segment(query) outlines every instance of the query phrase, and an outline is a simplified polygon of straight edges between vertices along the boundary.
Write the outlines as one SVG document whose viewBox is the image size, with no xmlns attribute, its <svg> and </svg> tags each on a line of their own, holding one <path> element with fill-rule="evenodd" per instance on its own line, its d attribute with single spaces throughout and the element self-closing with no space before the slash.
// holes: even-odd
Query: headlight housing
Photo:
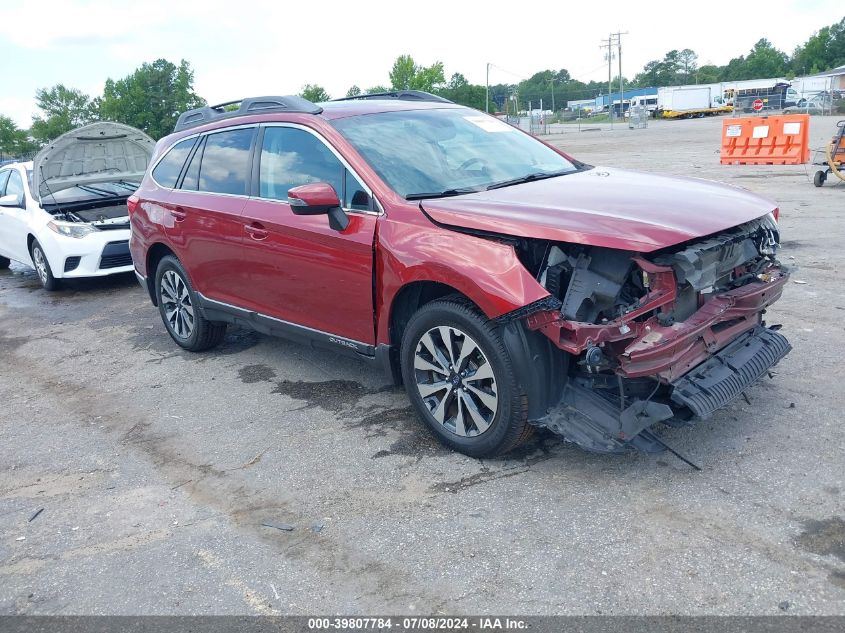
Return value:
<svg viewBox="0 0 845 633">
<path fill-rule="evenodd" d="M 46 225 L 53 231 L 63 236 L 75 238 L 82 238 L 97 230 L 87 224 L 83 224 L 55 221 L 51 221 Z"/>
</svg>

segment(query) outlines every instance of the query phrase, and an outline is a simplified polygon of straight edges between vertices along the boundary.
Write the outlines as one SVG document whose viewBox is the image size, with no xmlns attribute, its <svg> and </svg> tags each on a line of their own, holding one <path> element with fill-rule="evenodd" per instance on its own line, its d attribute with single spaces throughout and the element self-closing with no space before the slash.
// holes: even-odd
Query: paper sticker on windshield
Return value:
<svg viewBox="0 0 845 633">
<path fill-rule="evenodd" d="M 510 125 L 499 120 L 488 116 L 468 116 L 463 118 L 488 132 L 510 132 L 515 130 Z"/>
</svg>

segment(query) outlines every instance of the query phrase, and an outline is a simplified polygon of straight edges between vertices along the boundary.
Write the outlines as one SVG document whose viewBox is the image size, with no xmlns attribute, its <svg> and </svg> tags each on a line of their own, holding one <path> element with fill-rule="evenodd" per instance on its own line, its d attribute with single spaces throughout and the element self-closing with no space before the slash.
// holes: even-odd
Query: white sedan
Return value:
<svg viewBox="0 0 845 633">
<path fill-rule="evenodd" d="M 11 259 L 34 267 L 44 288 L 48 290 L 58 289 L 63 278 L 93 277 L 133 271 L 128 245 L 130 233 L 126 200 L 139 185 L 156 144 L 149 136 L 134 128 L 116 123 L 104 122 L 91 124 L 64 134 L 39 152 L 32 162 L 11 164 L 0 167 L 0 268 L 8 268 Z"/>
</svg>

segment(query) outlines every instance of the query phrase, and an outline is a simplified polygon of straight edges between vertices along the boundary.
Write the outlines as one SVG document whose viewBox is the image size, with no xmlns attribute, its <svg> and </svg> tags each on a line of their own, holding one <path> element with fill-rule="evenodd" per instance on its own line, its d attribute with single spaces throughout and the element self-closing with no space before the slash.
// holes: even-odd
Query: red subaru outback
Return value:
<svg viewBox="0 0 845 633">
<path fill-rule="evenodd" d="M 196 352 L 220 344 L 229 322 L 341 351 L 385 368 L 394 381 L 403 384 L 419 416 L 446 445 L 475 457 L 512 450 L 536 427 L 545 427 L 590 451 L 661 450 L 662 442 L 650 429 L 656 424 L 684 425 L 706 417 L 741 394 L 792 349 L 786 339 L 762 320 L 767 307 L 779 298 L 789 275 L 775 257 L 779 240 L 776 204 L 737 188 L 696 179 L 659 176 L 588 165 L 495 118 L 422 92 L 400 92 L 315 104 L 294 96 L 244 99 L 237 109 L 210 106 L 181 114 L 174 133 L 160 141 L 141 186 L 129 202 L 134 266 L 175 343 Z"/>
</svg>

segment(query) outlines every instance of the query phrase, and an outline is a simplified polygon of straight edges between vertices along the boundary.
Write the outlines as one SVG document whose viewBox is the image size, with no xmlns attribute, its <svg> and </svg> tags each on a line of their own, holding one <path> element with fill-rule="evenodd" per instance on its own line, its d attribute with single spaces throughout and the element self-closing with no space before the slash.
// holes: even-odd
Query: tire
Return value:
<svg viewBox="0 0 845 633">
<path fill-rule="evenodd" d="M 826 180 L 826 173 L 820 169 L 819 171 L 815 172 L 813 182 L 815 187 L 822 187 Z"/>
<path fill-rule="evenodd" d="M 30 249 L 30 253 L 32 260 L 40 281 L 45 290 L 50 291 L 55 291 L 61 289 L 62 283 L 60 279 L 55 278 L 43 249 L 43 248 L 37 240 L 33 240 Z"/>
<path fill-rule="evenodd" d="M 160 261 L 155 274 L 155 288 L 156 298 L 162 320 L 170 336 L 180 347 L 193 352 L 199 352 L 218 346 L 225 336 L 226 324 L 205 319 L 198 306 L 197 296 L 192 287 L 189 277 L 180 262 L 174 256 L 166 256 Z"/>
<path fill-rule="evenodd" d="M 10 267 L 11 260 L 7 258 L 0 256 L 0 270 L 7 269 Z"/>
<path fill-rule="evenodd" d="M 403 380 L 410 400 L 418 415 L 440 441 L 451 449 L 473 457 L 490 457 L 508 452 L 529 438 L 534 428 L 527 423 L 528 398 L 519 387 L 511 361 L 497 328 L 470 304 L 459 299 L 442 299 L 427 304 L 414 314 L 403 333 L 400 355 Z M 443 342 L 449 338 L 449 347 Z"/>
</svg>

